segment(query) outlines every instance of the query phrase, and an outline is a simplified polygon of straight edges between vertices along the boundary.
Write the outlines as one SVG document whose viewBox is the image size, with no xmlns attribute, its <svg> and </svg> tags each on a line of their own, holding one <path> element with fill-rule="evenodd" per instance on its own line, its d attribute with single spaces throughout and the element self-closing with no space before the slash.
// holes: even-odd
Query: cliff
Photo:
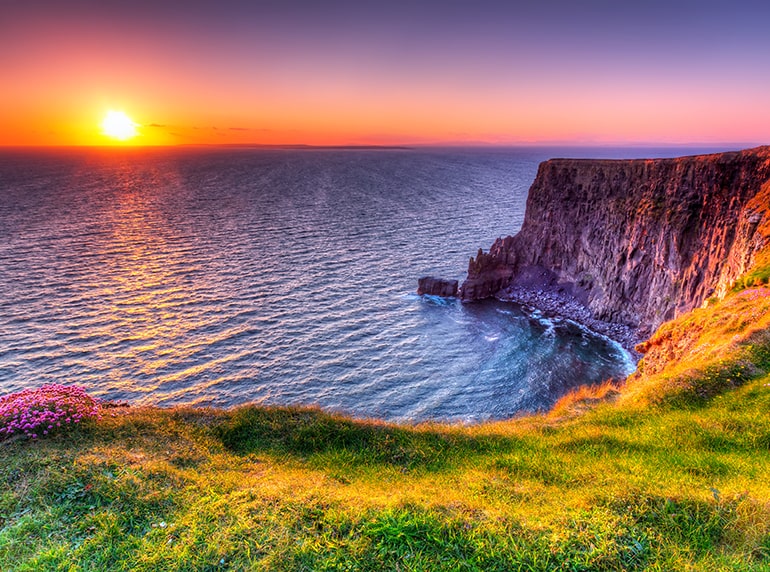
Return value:
<svg viewBox="0 0 770 572">
<path fill-rule="evenodd" d="M 770 146 L 736 152 L 656 160 L 586 160 L 554 159 L 542 163 L 528 196 L 524 224 L 517 235 L 496 240 L 487 254 L 480 251 L 470 262 L 467 277 L 458 295 L 466 301 L 495 296 L 504 298 L 514 289 L 536 290 L 570 297 L 582 303 L 596 319 L 630 326 L 646 337 L 663 322 L 699 306 L 710 297 L 723 297 L 735 280 L 751 266 L 757 253 L 770 242 Z"/>
</svg>

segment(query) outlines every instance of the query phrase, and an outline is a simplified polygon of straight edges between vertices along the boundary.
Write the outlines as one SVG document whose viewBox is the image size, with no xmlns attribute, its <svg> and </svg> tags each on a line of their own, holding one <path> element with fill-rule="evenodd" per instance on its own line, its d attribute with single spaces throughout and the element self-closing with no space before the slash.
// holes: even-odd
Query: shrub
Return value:
<svg viewBox="0 0 770 572">
<path fill-rule="evenodd" d="M 48 384 L 36 389 L 26 389 L 20 392 L 0 397 L 0 440 L 16 434 L 23 434 L 34 439 L 52 432 L 64 426 L 76 424 L 87 418 L 99 417 L 99 401 L 88 395 L 81 386 L 66 386 L 59 384 Z"/>
</svg>

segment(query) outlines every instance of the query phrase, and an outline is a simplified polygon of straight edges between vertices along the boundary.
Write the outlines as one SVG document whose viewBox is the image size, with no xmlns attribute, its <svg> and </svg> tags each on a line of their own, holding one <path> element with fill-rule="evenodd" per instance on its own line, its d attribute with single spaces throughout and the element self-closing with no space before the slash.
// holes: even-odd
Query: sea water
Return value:
<svg viewBox="0 0 770 572">
<path fill-rule="evenodd" d="M 229 406 L 249 402 L 280 405 L 314 405 L 355 416 L 410 422 L 437 420 L 474 422 L 547 408 L 572 387 L 622 377 L 634 369 L 633 360 L 619 345 L 573 324 L 496 301 L 463 304 L 455 300 L 416 296 L 417 279 L 424 274 L 463 279 L 469 257 L 501 236 L 515 233 L 522 223 L 527 192 L 540 161 L 552 156 L 633 156 L 639 150 L 471 149 L 265 149 L 169 148 L 161 149 L 0 149 L 0 394 L 53 382 L 83 385 L 94 395 L 135 404 Z"/>
</svg>

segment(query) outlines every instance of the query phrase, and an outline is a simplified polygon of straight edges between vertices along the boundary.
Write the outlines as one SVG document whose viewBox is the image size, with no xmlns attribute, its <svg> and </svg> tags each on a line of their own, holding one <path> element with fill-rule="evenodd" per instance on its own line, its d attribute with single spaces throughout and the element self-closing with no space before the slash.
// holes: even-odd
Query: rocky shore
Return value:
<svg viewBox="0 0 770 572">
<path fill-rule="evenodd" d="M 642 356 L 634 349 L 637 344 L 642 342 L 644 338 L 637 330 L 626 325 L 600 320 L 594 317 L 590 310 L 576 299 L 568 294 L 540 289 L 536 290 L 515 286 L 511 286 L 498 292 L 496 296 L 501 301 L 513 302 L 530 309 L 538 310 L 550 317 L 557 317 L 571 320 L 597 333 L 607 337 L 621 344 L 637 360 Z"/>
</svg>

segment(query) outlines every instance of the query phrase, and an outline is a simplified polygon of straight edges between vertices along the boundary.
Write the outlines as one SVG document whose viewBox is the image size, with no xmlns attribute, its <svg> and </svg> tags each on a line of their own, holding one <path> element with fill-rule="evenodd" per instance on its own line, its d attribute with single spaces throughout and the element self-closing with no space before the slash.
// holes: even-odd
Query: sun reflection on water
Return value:
<svg viewBox="0 0 770 572">
<path fill-rule="evenodd" d="M 105 218 L 108 222 L 109 232 L 97 257 L 105 262 L 101 279 L 105 286 L 102 295 L 109 308 L 108 326 L 98 333 L 112 338 L 111 358 L 116 362 L 131 364 L 126 377 L 114 388 L 129 391 L 157 392 L 165 383 L 178 379 L 179 373 L 172 371 L 197 351 L 188 333 L 212 323 L 213 318 L 195 310 L 195 306 L 188 303 L 193 296 L 191 290 L 207 288 L 205 273 L 194 271 L 200 266 L 184 255 L 190 251 L 168 215 L 168 199 L 157 194 L 182 190 L 180 182 L 174 173 L 135 169 L 126 167 L 114 174 L 112 209 Z"/>
</svg>

